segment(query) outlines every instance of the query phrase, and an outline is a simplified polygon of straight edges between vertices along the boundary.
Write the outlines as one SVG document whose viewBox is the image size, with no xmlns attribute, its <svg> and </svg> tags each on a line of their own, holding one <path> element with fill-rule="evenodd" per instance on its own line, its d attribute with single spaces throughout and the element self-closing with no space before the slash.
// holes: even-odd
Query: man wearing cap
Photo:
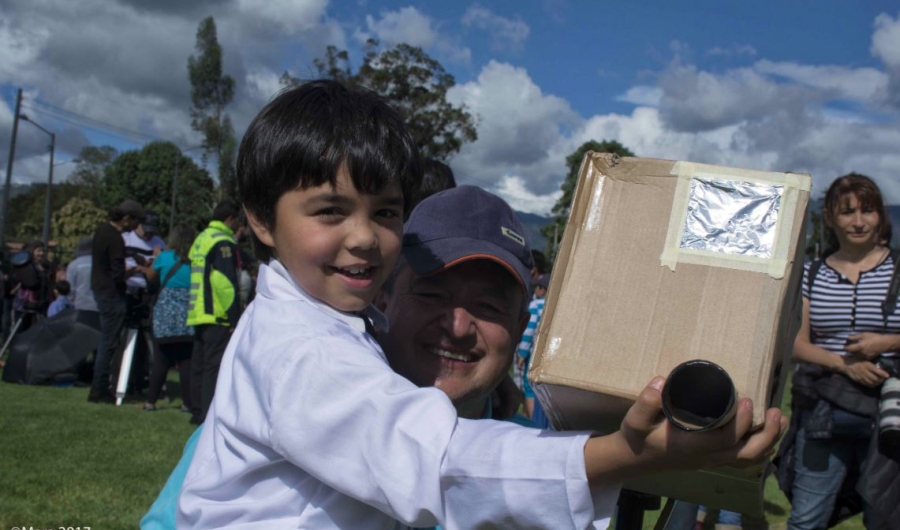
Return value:
<svg viewBox="0 0 900 530">
<path fill-rule="evenodd" d="M 506 375 L 525 321 L 532 257 L 523 235 L 524 229 L 512 209 L 501 199 L 475 187 L 463 186 L 431 196 L 415 210 L 404 228 L 403 252 L 399 262 L 384 288 L 384 310 L 390 324 L 388 331 L 377 334 L 392 369 L 421 387 L 435 386 L 449 395 L 461 417 L 475 419 L 492 417 L 491 394 Z"/>
<path fill-rule="evenodd" d="M 92 246 L 91 286 L 100 315 L 101 338 L 95 358 L 93 380 L 88 398 L 90 402 L 115 403 L 114 396 L 109 392 L 110 378 L 110 366 L 120 343 L 126 312 L 126 279 L 134 271 L 125 269 L 125 245 L 121 233 L 133 230 L 144 219 L 145 211 L 137 201 L 127 199 L 110 211 L 109 220 L 99 226 L 94 233 Z"/>
<path fill-rule="evenodd" d="M 160 219 L 157 213 L 147 210 L 144 219 L 131 231 L 124 232 L 122 236 L 125 245 L 126 263 L 126 268 L 131 268 L 140 265 L 149 265 L 158 253 L 166 248 L 164 241 L 158 236 Z M 147 289 L 146 277 L 142 274 L 135 274 L 128 277 L 126 281 L 128 293 L 132 293 L 138 289 Z"/>
</svg>

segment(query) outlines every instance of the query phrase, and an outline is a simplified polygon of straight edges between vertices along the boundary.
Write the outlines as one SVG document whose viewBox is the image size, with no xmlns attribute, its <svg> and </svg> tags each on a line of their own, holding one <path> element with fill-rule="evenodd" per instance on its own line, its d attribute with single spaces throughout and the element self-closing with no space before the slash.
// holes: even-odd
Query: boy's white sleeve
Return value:
<svg viewBox="0 0 900 530">
<path fill-rule="evenodd" d="M 303 354 L 287 354 L 269 368 L 270 380 L 258 382 L 267 386 L 271 435 L 275 451 L 328 486 L 372 506 L 413 527 L 440 525 L 446 530 L 495 527 L 575 529 L 607 527 L 618 495 L 618 484 L 591 494 L 585 475 L 584 446 L 589 434 L 559 433 L 530 429 L 503 422 L 458 419 L 449 398 L 438 389 L 420 389 L 392 371 L 378 354 L 355 342 L 334 338 L 316 339 L 298 347 Z"/>
</svg>

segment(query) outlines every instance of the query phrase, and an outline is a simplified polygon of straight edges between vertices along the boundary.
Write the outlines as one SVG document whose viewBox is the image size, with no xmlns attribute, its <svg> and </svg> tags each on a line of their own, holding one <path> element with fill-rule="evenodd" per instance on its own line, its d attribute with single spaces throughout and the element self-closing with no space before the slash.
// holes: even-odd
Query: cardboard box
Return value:
<svg viewBox="0 0 900 530">
<path fill-rule="evenodd" d="M 587 429 L 607 433 L 617 430 L 627 409 L 652 377 L 666 374 L 680 362 L 703 358 L 723 366 L 731 377 L 739 394 L 754 401 L 754 424 L 762 424 L 767 406 L 780 403 L 792 343 L 798 327 L 806 209 L 811 181 L 808 175 L 765 172 L 653 159 L 627 158 L 589 152 L 584 158 L 538 333 L 529 377 L 550 420 L 557 429 Z M 657 475 L 627 484 L 626 488 L 750 514 L 761 513 L 763 468 L 743 470 L 726 469 Z M 697 223 L 709 222 L 708 234 L 697 233 Z"/>
</svg>

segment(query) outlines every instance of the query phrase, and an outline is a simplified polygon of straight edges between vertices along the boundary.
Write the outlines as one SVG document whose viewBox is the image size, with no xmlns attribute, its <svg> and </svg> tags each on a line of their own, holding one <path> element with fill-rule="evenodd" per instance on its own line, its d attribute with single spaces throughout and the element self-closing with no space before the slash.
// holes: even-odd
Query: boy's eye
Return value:
<svg viewBox="0 0 900 530">
<path fill-rule="evenodd" d="M 400 212 L 398 210 L 388 209 L 382 209 L 377 212 L 377 215 L 384 218 L 391 219 L 397 218 L 401 216 Z"/>
<path fill-rule="evenodd" d="M 339 208 L 335 207 L 329 207 L 327 208 L 323 208 L 315 212 L 315 216 L 329 217 L 333 217 L 338 216 L 342 214 L 342 212 Z"/>
</svg>

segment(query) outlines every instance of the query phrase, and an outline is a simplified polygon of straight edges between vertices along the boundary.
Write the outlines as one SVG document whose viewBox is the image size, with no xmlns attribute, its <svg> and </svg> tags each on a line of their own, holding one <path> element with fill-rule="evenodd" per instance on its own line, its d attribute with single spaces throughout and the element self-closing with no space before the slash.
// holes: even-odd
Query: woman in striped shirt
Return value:
<svg viewBox="0 0 900 530">
<path fill-rule="evenodd" d="M 895 266 L 887 245 L 890 240 L 891 228 L 880 190 L 872 180 L 862 175 L 850 174 L 837 179 L 827 191 L 822 216 L 829 246 L 822 264 L 812 267 L 808 263 L 804 274 L 802 322 L 793 350 L 794 361 L 823 367 L 825 373 L 815 383 L 819 399 L 800 411 L 801 416 L 796 438 L 792 510 L 788 525 L 790 529 L 827 528 L 844 478 L 858 471 L 866 455 L 873 432 L 872 404 L 877 408 L 878 389 L 889 375 L 876 364 L 880 355 L 893 355 L 900 347 L 900 310 L 890 314 L 881 311 Z M 866 528 L 881 528 L 876 514 L 865 508 Z M 831 432 L 820 432 L 811 422 L 824 418 Z"/>
</svg>

